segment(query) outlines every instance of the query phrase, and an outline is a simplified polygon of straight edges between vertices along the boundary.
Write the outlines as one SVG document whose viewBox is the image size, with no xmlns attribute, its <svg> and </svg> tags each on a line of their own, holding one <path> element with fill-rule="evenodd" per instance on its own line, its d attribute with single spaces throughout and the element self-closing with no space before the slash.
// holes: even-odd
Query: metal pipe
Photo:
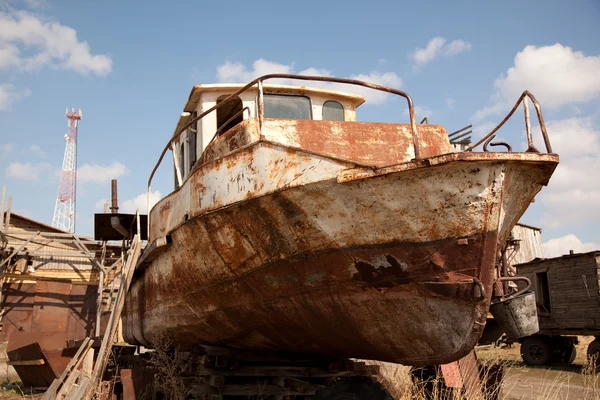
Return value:
<svg viewBox="0 0 600 400">
<path fill-rule="evenodd" d="M 471 130 L 455 137 L 450 139 L 451 142 L 455 142 L 460 139 L 472 133 L 472 130 Z"/>
<path fill-rule="evenodd" d="M 102 310 L 102 305 L 104 286 L 104 281 L 105 275 L 102 269 L 99 271 L 98 284 L 98 292 L 97 307 L 97 311 L 95 331 L 95 336 L 100 337 L 101 324 Z"/>
<path fill-rule="evenodd" d="M 534 149 L 535 149 L 533 142 L 530 123 L 529 107 L 528 102 L 528 98 L 526 97 L 523 102 L 525 121 L 526 128 L 526 132 L 528 144 L 528 151 Z"/>
<path fill-rule="evenodd" d="M 449 134 L 448 136 L 451 137 L 464 131 L 468 129 L 472 128 L 472 124 L 469 125 L 458 130 Z"/>
<path fill-rule="evenodd" d="M 114 214 L 118 213 L 118 208 L 119 210 L 118 204 L 117 179 L 112 179 L 111 182 L 111 213 Z"/>
<path fill-rule="evenodd" d="M 262 81 L 258 81 L 258 99 L 257 108 L 259 124 L 259 133 L 262 137 L 262 129 L 264 117 L 264 105 L 263 86 Z"/>
<path fill-rule="evenodd" d="M 262 82 L 268 79 L 291 79 L 328 82 L 347 84 L 361 86 L 398 95 L 403 97 L 407 100 L 415 155 L 416 160 L 420 159 L 420 150 L 413 103 L 411 97 L 404 91 L 362 81 L 353 79 L 287 74 L 269 74 L 255 79 L 229 96 L 219 103 L 192 119 L 180 129 L 175 131 L 172 137 L 163 149 L 159 158 L 152 171 L 148 180 L 147 202 L 149 205 L 149 199 L 151 191 L 151 182 L 166 153 L 173 142 L 185 131 L 191 126 L 206 115 L 212 112 L 258 83 L 260 93 L 262 93 Z M 259 127 L 262 133 L 262 125 L 263 111 L 262 113 L 263 101 L 262 96 L 259 96 Z M 150 234 L 150 210 L 148 210 L 148 231 Z"/>
<path fill-rule="evenodd" d="M 547 153 L 552 153 L 552 149 L 547 132 L 540 105 L 536 98 L 530 92 L 526 90 L 521 95 L 511 110 L 507 115 L 491 132 L 486 135 L 476 143 L 464 150 L 466 152 L 471 151 L 478 146 L 494 136 L 497 131 L 510 119 L 518 107 L 525 97 L 529 97 L 534 105 L 535 106 L 539 124 L 546 147 Z"/>
</svg>

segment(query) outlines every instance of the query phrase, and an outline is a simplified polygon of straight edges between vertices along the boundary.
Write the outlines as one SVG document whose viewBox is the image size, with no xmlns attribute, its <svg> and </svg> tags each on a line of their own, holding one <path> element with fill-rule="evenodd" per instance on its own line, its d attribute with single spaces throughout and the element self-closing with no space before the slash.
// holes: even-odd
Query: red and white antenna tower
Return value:
<svg viewBox="0 0 600 400">
<path fill-rule="evenodd" d="M 76 180 L 77 158 L 77 135 L 78 121 L 82 119 L 82 112 L 80 108 L 77 113 L 74 108 L 70 113 L 67 107 L 66 114 L 68 121 L 68 133 L 65 135 L 66 143 L 61 175 L 52 226 L 67 232 L 74 233 L 75 229 L 76 195 Z"/>
</svg>

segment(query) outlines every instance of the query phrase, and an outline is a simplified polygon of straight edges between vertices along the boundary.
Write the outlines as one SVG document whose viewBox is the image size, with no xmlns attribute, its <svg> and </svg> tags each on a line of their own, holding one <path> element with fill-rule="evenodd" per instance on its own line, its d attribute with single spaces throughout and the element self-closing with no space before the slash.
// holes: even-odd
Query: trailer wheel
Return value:
<svg viewBox="0 0 600 400">
<path fill-rule="evenodd" d="M 521 358 L 529 365 L 535 366 L 540 365 L 546 365 L 550 363 L 552 357 L 552 353 L 549 341 L 543 336 L 529 336 L 521 343 Z"/>
<path fill-rule="evenodd" d="M 562 352 L 562 358 L 561 362 L 568 364 L 572 364 L 574 361 L 576 357 L 577 352 L 576 351 L 576 347 L 574 343 L 571 343 L 567 346 L 563 347 Z"/>
<path fill-rule="evenodd" d="M 587 354 L 588 362 L 594 362 L 596 366 L 600 366 L 600 340 L 598 339 L 593 340 L 588 346 L 587 350 Z"/>
<path fill-rule="evenodd" d="M 310 400 L 394 400 L 386 389 L 379 383 L 368 377 L 352 377 L 350 378 L 345 378 L 317 392 Z"/>
</svg>

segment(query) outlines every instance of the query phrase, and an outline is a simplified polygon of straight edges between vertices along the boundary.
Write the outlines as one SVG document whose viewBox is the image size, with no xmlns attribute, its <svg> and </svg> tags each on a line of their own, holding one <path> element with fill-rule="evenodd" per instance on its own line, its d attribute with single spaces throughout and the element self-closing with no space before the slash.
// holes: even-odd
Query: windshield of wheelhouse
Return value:
<svg viewBox="0 0 600 400">
<path fill-rule="evenodd" d="M 308 120 L 312 119 L 311 107 L 311 103 L 309 98 L 305 96 L 295 95 L 271 94 L 266 93 L 264 96 L 264 114 L 265 118 L 296 119 Z"/>
</svg>

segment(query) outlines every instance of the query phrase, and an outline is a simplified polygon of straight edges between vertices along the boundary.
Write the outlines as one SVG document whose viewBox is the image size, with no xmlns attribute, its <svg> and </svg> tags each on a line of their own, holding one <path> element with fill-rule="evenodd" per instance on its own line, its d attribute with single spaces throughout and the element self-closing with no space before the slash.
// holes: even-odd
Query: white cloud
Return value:
<svg viewBox="0 0 600 400">
<path fill-rule="evenodd" d="M 236 63 L 227 62 L 217 67 L 217 79 L 221 82 L 240 82 L 245 83 L 257 78 L 261 75 L 278 73 L 283 74 L 289 74 L 293 73 L 293 66 L 276 63 L 261 58 L 253 62 L 252 70 L 249 71 L 243 63 L 235 62 Z"/>
<path fill-rule="evenodd" d="M 453 109 L 456 102 L 454 99 L 450 98 L 446 98 L 446 104 L 449 109 Z"/>
<path fill-rule="evenodd" d="M 576 253 L 581 253 L 600 250 L 600 244 L 589 242 L 582 242 L 578 237 L 573 234 L 568 234 L 558 238 L 547 240 L 549 241 L 543 243 L 544 257 L 548 258 L 557 257 L 567 254 L 569 254 L 569 250 L 573 250 Z"/>
<path fill-rule="evenodd" d="M 102 54 L 92 55 L 88 42 L 77 39 L 77 32 L 73 29 L 57 22 L 42 20 L 39 16 L 23 10 L 17 11 L 0 12 L 0 57 L 0 68 L 7 68 L 12 67 L 26 71 L 35 71 L 45 66 L 49 66 L 73 70 L 82 74 L 95 74 L 101 76 L 107 75 L 112 70 L 112 60 L 110 56 Z M 26 55 L 21 54 L 21 50 L 25 50 Z M 33 1 L 40 4 L 44 2 Z"/>
<path fill-rule="evenodd" d="M 0 145 L 0 155 L 2 155 L 2 156 L 10 154 L 14 152 L 15 148 L 14 144 L 10 143 L 8 143 Z"/>
<path fill-rule="evenodd" d="M 579 103 L 591 100 L 600 96 L 600 56 L 586 56 L 583 52 L 575 51 L 571 48 L 558 43 L 551 46 L 538 47 L 534 46 L 527 46 L 514 57 L 514 65 L 496 79 L 495 84 L 495 91 L 490 100 L 490 105 L 479 111 L 474 116 L 474 120 L 480 120 L 488 116 L 499 114 L 510 109 L 521 93 L 526 89 L 533 93 L 543 107 L 556 108 L 571 103 Z"/>
<path fill-rule="evenodd" d="M 410 54 L 410 58 L 412 59 L 416 66 L 424 65 L 432 61 L 442 54 L 446 56 L 453 56 L 465 52 L 470 51 L 472 47 L 470 43 L 466 42 L 462 39 L 458 39 L 448 43 L 446 38 L 442 37 L 433 37 L 424 48 L 416 48 L 413 53 Z"/>
<path fill-rule="evenodd" d="M 600 130 L 596 129 L 596 125 L 591 117 L 579 118 L 575 117 L 566 119 L 549 121 L 546 125 L 551 144 L 554 152 L 559 154 L 563 159 L 575 156 L 594 155 L 600 153 Z M 539 138 L 535 143 L 544 143 L 539 133 Z M 539 132 L 539 127 L 534 127 L 532 131 Z"/>
<path fill-rule="evenodd" d="M 600 221 L 600 181 L 598 174 L 600 170 L 600 156 L 582 156 L 561 160 L 550 181 L 548 187 L 544 189 L 540 195 L 540 199 L 543 209 L 542 225 L 553 228 L 557 228 L 562 225 L 569 224 L 575 224 L 596 223 Z"/>
<path fill-rule="evenodd" d="M 47 157 L 47 153 L 38 145 L 34 145 L 36 144 L 30 146 L 29 151 L 30 152 L 37 156 L 41 158 L 45 158 Z"/>
<path fill-rule="evenodd" d="M 148 206 L 147 202 L 148 200 L 147 193 L 142 193 L 135 197 L 135 198 L 124 201 L 119 211 L 125 213 L 135 213 L 137 209 L 142 214 L 147 214 L 148 210 Z M 150 203 L 150 210 L 161 198 L 161 194 L 158 190 L 150 193 L 149 199 Z"/>
<path fill-rule="evenodd" d="M 415 107 L 414 105 L 416 123 L 417 122 L 418 124 L 422 119 L 426 117 L 430 119 L 434 113 L 428 108 L 429 107 L 416 105 Z M 409 114 L 408 109 L 407 109 L 403 111 L 406 116 L 410 115 Z"/>
<path fill-rule="evenodd" d="M 39 179 L 41 175 L 49 170 L 51 166 L 46 163 L 33 164 L 29 162 L 25 163 L 15 162 L 11 162 L 6 169 L 6 176 L 9 178 L 23 179 L 25 180 L 34 181 Z"/>
<path fill-rule="evenodd" d="M 401 78 L 396 73 L 392 72 L 378 73 L 380 72 L 372 72 L 368 74 L 351 75 L 349 79 L 354 79 L 392 88 L 400 88 L 403 83 Z M 364 96 L 370 104 L 382 104 L 390 98 L 390 95 L 385 92 L 375 90 L 359 86 L 341 85 L 332 85 L 331 89 L 343 91 L 349 91 Z"/>
<path fill-rule="evenodd" d="M 77 179 L 78 183 L 104 183 L 117 178 L 129 172 L 126 166 L 114 160 L 111 164 L 106 166 L 87 163 L 78 168 L 77 175 Z"/>
<path fill-rule="evenodd" d="M 485 122 L 483 123 L 473 124 L 473 129 L 472 127 L 473 132 L 475 141 L 477 141 L 492 131 L 498 124 L 493 122 Z"/>
<path fill-rule="evenodd" d="M 543 215 L 540 224 L 547 227 L 556 228 L 566 224 L 577 224 L 596 223 L 600 222 L 600 179 L 598 175 L 600 168 L 600 131 L 595 128 L 596 124 L 593 118 L 589 117 L 573 118 L 550 121 L 546 124 L 553 151 L 560 155 L 561 160 L 550 181 L 548 187 L 542 191 L 539 198 L 543 208 Z M 543 143 L 540 139 L 536 143 Z"/>
<path fill-rule="evenodd" d="M 456 55 L 465 52 L 470 51 L 472 47 L 471 43 L 463 41 L 464 40 L 458 39 L 451 42 L 447 45 L 445 46 L 444 51 L 445 55 L 450 56 Z"/>
<path fill-rule="evenodd" d="M 19 90 L 15 88 L 15 86 L 9 83 L 0 83 L 0 110 L 9 110 L 11 105 L 16 102 L 22 98 L 30 95 L 30 89 Z M 0 65 L 2 61 L 2 56 L 0 53 Z"/>
<path fill-rule="evenodd" d="M 220 82 L 237 83 L 241 82 L 246 83 L 260 76 L 273 73 L 292 74 L 296 73 L 293 64 L 287 65 L 269 61 L 261 58 L 253 62 L 252 69 L 248 69 L 244 64 L 237 62 L 233 63 L 229 61 L 217 67 L 217 80 Z M 386 93 L 358 86 L 312 81 L 302 83 L 310 86 L 355 93 L 366 97 L 368 102 L 374 104 L 380 104 L 385 102 L 390 96 Z M 368 74 L 359 74 L 350 76 L 349 78 L 364 81 L 394 88 L 398 88 L 403 85 L 401 79 L 395 72 L 380 72 L 374 71 Z M 332 72 L 328 70 L 314 67 L 309 67 L 297 73 L 301 75 L 324 76 L 332 76 Z M 291 84 L 298 84 L 299 81 L 279 79 L 281 80 L 271 80 L 266 83 Z"/>
<path fill-rule="evenodd" d="M 110 208 L 110 199 L 101 199 L 97 201 L 94 206 L 94 210 L 97 212 L 104 212 L 105 203 L 106 205 L 107 203 Z M 111 210 L 107 211 L 110 212 L 110 211 Z"/>
</svg>

